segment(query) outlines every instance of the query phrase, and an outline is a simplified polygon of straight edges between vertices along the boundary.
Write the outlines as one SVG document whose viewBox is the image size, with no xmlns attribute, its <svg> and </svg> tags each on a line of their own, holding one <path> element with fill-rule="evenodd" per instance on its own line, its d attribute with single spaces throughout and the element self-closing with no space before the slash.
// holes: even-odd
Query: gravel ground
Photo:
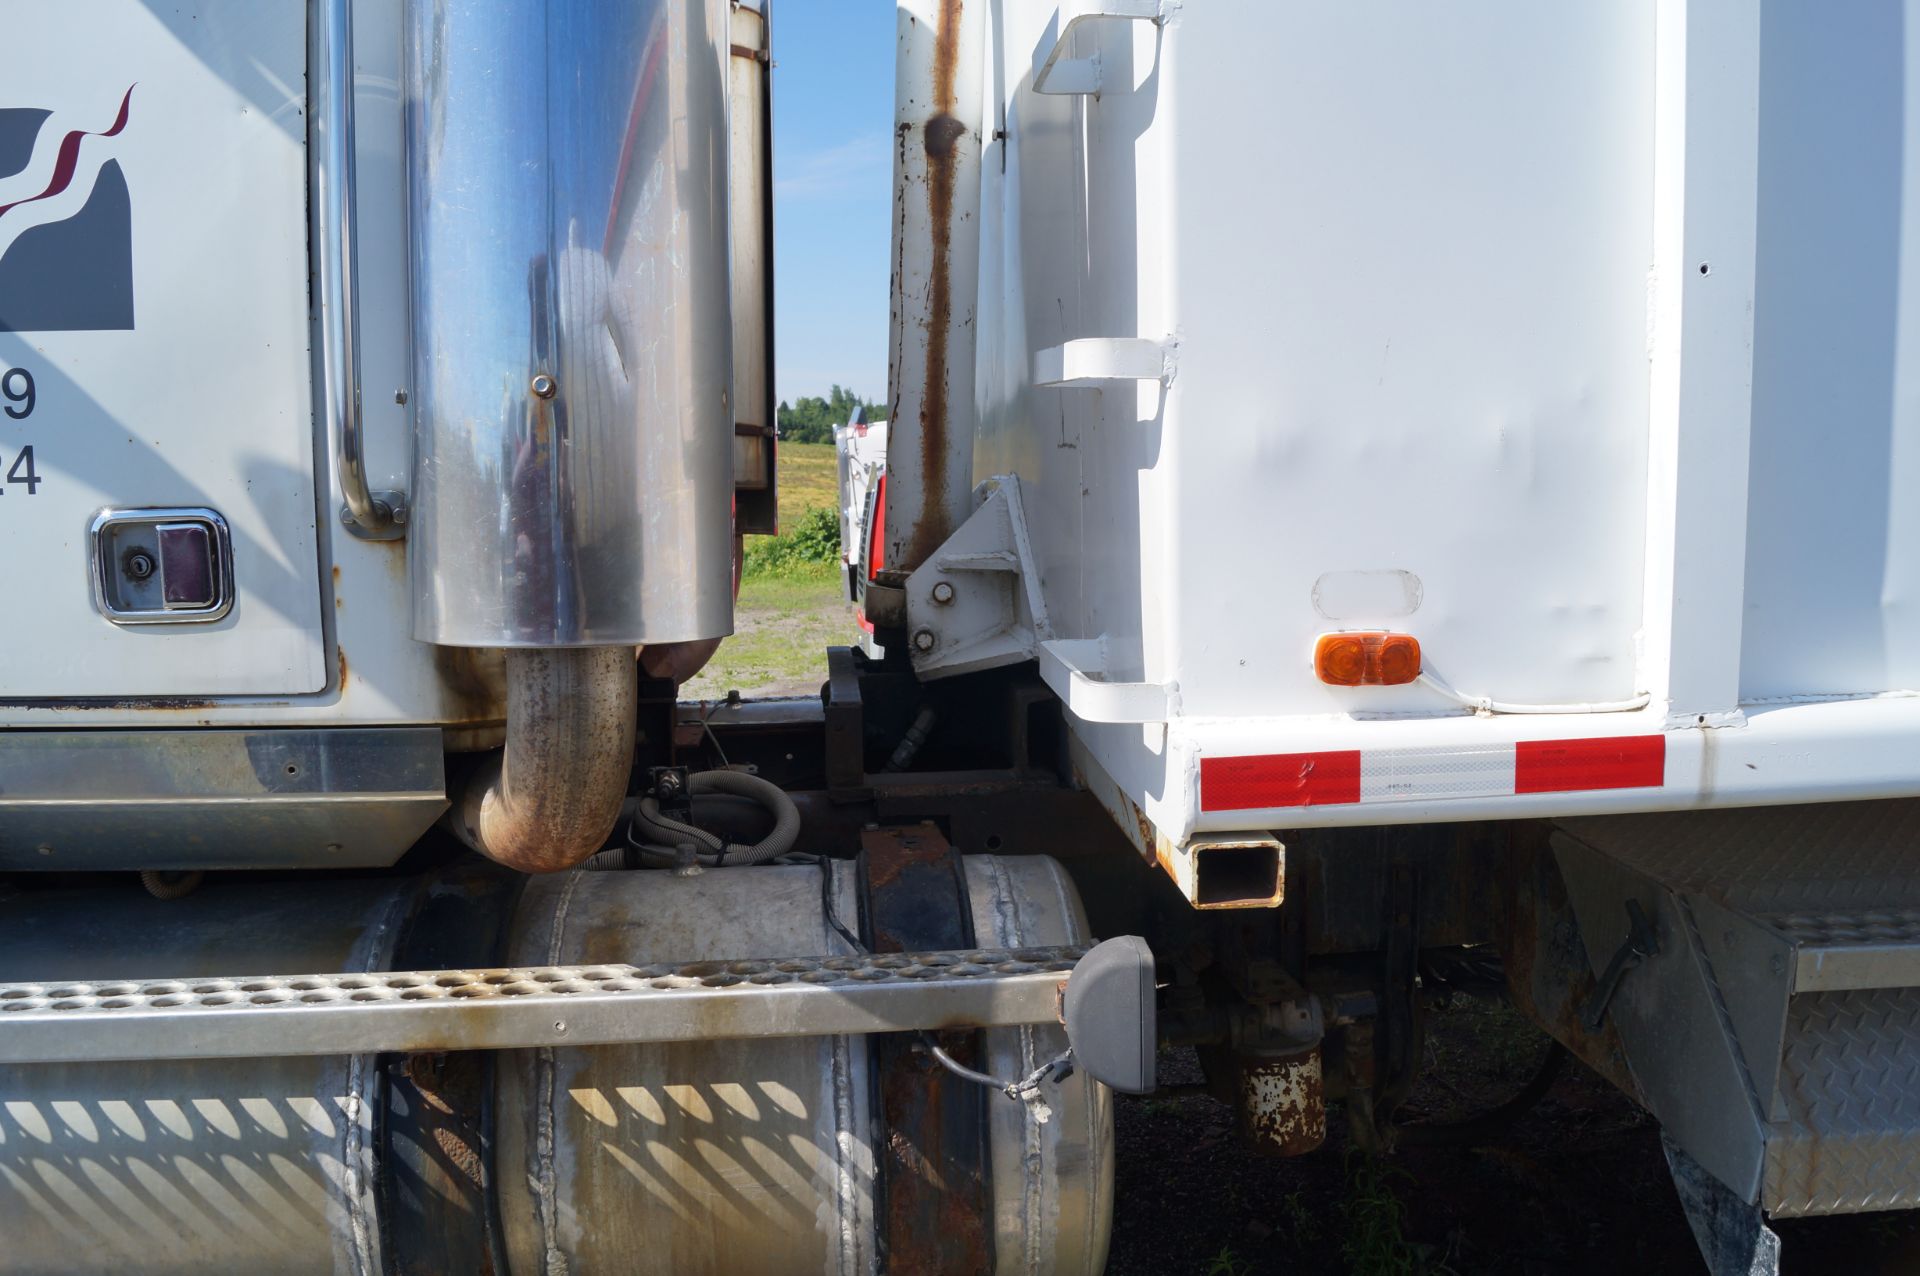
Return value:
<svg viewBox="0 0 1920 1276">
<path fill-rule="evenodd" d="M 1563 1273 L 1699 1273 L 1703 1270 L 1664 1164 L 1655 1123 L 1595 1075 L 1571 1061 L 1537 1109 L 1486 1146 L 1407 1149 L 1376 1163 L 1351 1152 L 1337 1107 L 1323 1148 L 1302 1158 L 1274 1159 L 1253 1154 L 1235 1140 L 1230 1109 L 1201 1094 L 1120 1099 L 1117 1113 L 1118 1169 L 1110 1276 L 1260 1276 L 1270 1273 L 1559 1275 Z M 1463 998 L 1430 1014 L 1425 1074 L 1402 1118 L 1447 1120 L 1494 1106 L 1518 1090 L 1542 1058 L 1546 1039 L 1509 1009 Z M 1781 1226 L 1787 1274 L 1920 1272 L 1920 1228 L 1913 1214 L 1893 1214 L 1797 1222 Z M 1162 1082 L 1198 1082 L 1200 1069 L 1190 1049 L 1162 1053 Z"/>
</svg>

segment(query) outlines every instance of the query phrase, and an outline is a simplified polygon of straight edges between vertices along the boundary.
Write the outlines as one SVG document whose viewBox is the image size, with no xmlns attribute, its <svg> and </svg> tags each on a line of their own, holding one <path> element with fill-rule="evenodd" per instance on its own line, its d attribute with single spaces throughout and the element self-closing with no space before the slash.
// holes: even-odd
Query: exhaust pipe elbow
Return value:
<svg viewBox="0 0 1920 1276">
<path fill-rule="evenodd" d="M 507 736 L 504 749 L 475 774 L 451 815 L 456 835 L 488 857 L 515 870 L 531 873 L 557 872 L 577 866 L 603 847 L 619 820 L 633 765 L 637 704 L 637 670 L 632 646 L 513 650 L 507 651 Z"/>
</svg>

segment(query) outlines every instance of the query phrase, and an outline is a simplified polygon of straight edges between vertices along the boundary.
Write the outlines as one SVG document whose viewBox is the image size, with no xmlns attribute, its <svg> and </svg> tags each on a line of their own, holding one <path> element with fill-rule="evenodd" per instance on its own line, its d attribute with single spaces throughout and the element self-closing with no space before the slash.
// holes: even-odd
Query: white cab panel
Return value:
<svg viewBox="0 0 1920 1276">
<path fill-rule="evenodd" d="M 0 83 L 0 220 L 0 363 L 16 396 L 33 379 L 32 412 L 0 422 L 1 535 L 6 543 L 9 604 L 0 623 L 0 695 L 7 697 L 203 697 L 314 692 L 328 683 L 316 534 L 306 259 L 306 7 L 300 2 L 156 6 L 128 0 L 21 0 L 6 7 L 6 72 Z M 89 521 L 104 507 L 209 507 L 231 525 L 235 603 L 221 620 L 171 625 L 114 625 L 96 609 L 89 586 Z M 17 458 L 30 446 L 39 483 L 29 484 Z"/>
<path fill-rule="evenodd" d="M 412 601 L 404 541 L 360 541 L 343 528 L 320 401 L 307 277 L 309 114 L 325 103 L 309 64 L 307 7 L 295 0 L 154 6 L 106 1 L 25 0 L 6 9 L 7 34 L 29 28 L 44 48 L 96 45 L 105 31 L 118 58 L 169 59 L 178 80 L 202 85 L 187 133 L 207 138 L 204 151 L 167 152 L 179 164 L 211 165 L 207 199 L 179 199 L 154 213 L 166 222 L 134 233 L 156 237 L 164 251 L 139 260 L 182 297 L 155 294 L 140 275 L 135 332 L 0 333 L 0 369 L 22 363 L 21 350 L 85 350 L 87 341 L 150 342 L 180 365 L 163 389 L 180 401 L 202 394 L 208 415 L 173 419 L 172 433 L 141 434 L 150 456 L 158 438 L 170 474 L 180 454 L 209 503 L 233 521 L 239 598 L 226 625 L 104 634 L 107 650 L 84 663 L 53 632 L 46 615 L 0 620 L 0 645 L 9 655 L 0 678 L 0 725 L 81 727 L 437 724 L 491 731 L 504 715 L 498 657 L 418 643 L 407 632 Z M 411 428 L 400 6 L 397 0 L 355 0 L 362 411 L 368 478 L 374 490 L 407 490 Z M 301 677 L 267 675 L 268 647 L 249 638 L 277 600 L 301 623 Z M 216 213 L 209 200 L 251 198 L 233 184 L 271 181 L 274 224 L 233 221 L 212 249 L 196 226 Z M 58 568 L 33 561 L 29 569 L 71 587 L 58 623 L 91 634 L 114 629 L 90 607 L 83 557 Z M 277 138 L 254 136 L 273 158 L 246 170 L 224 130 L 260 122 L 269 82 L 289 94 L 272 119 Z M 102 356 L 63 374 L 92 401 L 133 395 L 117 363 Z M 261 278 L 241 278 L 233 262 L 254 262 L 273 241 L 274 269 L 254 271 L 277 290 L 272 336 L 263 335 Z M 269 446 L 277 467 L 300 478 L 275 504 L 252 498 Z M 70 669 L 64 687 L 16 689 L 36 664 Z M 180 329 L 181 308 L 230 308 L 234 321 Z M 250 323 L 256 349 L 272 340 L 272 365 L 228 357 Z M 243 388 L 256 402 L 285 408 L 267 426 L 231 407 Z M 83 553 L 81 535 L 97 504 L 84 504 L 72 517 L 63 552 Z M 0 488 L 15 435 L 37 435 L 0 416 Z M 10 63 L 0 86 L 0 110 L 24 98 Z M 264 550 L 267 560 L 286 565 L 267 586 L 247 563 Z M 154 654 L 178 647 L 208 655 L 159 665 Z M 144 78 L 133 99 L 127 138 L 146 103 Z M 51 422 L 54 398 L 43 394 L 32 421 Z M 142 484 L 152 475 L 129 465 L 114 480 Z M 322 460 L 318 494 L 309 479 L 317 442 Z M 0 497 L 0 520 L 14 507 L 12 490 Z M 9 543 L 22 532 L 6 522 Z"/>
</svg>

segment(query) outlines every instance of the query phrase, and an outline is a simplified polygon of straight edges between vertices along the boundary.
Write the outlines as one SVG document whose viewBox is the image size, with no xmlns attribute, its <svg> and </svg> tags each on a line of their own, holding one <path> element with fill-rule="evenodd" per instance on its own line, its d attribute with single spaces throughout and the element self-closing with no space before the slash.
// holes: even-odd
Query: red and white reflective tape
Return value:
<svg viewBox="0 0 1920 1276">
<path fill-rule="evenodd" d="M 1650 735 L 1510 743 L 1477 748 L 1443 747 L 1359 750 L 1201 758 L 1201 809 L 1207 811 L 1253 810 L 1285 807 L 1438 800 L 1663 786 L 1665 778 L 1665 737 Z"/>
</svg>

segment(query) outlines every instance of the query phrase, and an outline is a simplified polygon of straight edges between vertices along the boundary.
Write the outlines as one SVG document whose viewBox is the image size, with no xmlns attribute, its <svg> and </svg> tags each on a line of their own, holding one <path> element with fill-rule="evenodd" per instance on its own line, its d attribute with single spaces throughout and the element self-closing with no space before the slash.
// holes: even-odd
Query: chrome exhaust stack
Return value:
<svg viewBox="0 0 1920 1276">
<path fill-rule="evenodd" d="M 508 747 L 455 824 L 492 858 L 533 872 L 567 867 L 597 850 L 616 817 L 631 758 L 636 646 L 721 638 L 732 630 L 732 352 L 728 229 L 728 10 L 725 0 L 412 0 L 408 8 L 409 188 L 415 397 L 415 496 L 407 535 L 415 638 L 440 645 L 510 650 Z M 567 814 L 530 794 L 568 792 Z"/>
</svg>

